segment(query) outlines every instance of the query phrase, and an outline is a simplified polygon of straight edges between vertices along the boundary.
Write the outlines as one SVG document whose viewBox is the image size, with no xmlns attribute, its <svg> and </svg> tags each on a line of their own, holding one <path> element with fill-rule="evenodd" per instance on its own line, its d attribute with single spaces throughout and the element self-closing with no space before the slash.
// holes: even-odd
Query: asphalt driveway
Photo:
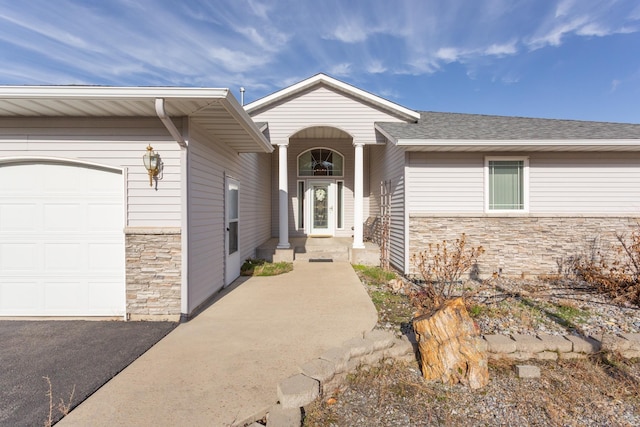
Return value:
<svg viewBox="0 0 640 427">
<path fill-rule="evenodd" d="M 63 399 L 68 403 L 70 392 L 75 388 L 72 407 L 76 406 L 136 359 L 177 326 L 177 323 L 167 322 L 72 321 L 17 321 L 1 320 L 0 325 L 0 426 L 41 426 L 48 418 L 49 411 L 48 384 L 44 377 L 49 377 L 52 385 L 54 407 Z M 54 423 L 61 418 L 61 414 L 54 408 L 53 417 Z"/>
</svg>

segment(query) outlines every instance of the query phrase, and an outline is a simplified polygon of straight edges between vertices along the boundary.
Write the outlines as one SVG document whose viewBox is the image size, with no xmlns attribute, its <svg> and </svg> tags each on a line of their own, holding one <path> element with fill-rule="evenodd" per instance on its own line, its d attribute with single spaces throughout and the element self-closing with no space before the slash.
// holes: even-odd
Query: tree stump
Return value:
<svg viewBox="0 0 640 427">
<path fill-rule="evenodd" d="M 468 314 L 462 297 L 447 301 L 437 312 L 416 317 L 412 322 L 416 333 L 419 349 L 422 373 L 426 380 L 440 380 L 444 383 L 454 384 L 459 383 L 466 384 L 473 389 L 479 389 L 488 384 L 489 377 L 486 352 L 480 351 L 477 341 L 480 335 L 478 328 Z"/>
</svg>

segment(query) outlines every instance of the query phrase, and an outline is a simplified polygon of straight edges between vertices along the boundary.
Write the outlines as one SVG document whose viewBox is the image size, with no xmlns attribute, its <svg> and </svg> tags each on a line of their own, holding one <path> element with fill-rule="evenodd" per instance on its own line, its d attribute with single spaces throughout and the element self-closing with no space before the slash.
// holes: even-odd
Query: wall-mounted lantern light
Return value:
<svg viewBox="0 0 640 427">
<path fill-rule="evenodd" d="M 154 151 L 152 147 L 148 144 L 147 151 L 143 156 L 144 165 L 148 172 L 149 176 L 150 186 L 153 187 L 153 178 L 157 176 L 159 172 L 160 166 L 160 157 L 158 153 Z"/>
</svg>

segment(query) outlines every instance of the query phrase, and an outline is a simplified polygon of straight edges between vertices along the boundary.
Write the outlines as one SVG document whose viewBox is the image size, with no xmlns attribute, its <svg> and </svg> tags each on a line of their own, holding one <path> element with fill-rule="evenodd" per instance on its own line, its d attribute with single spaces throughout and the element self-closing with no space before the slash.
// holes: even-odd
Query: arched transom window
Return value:
<svg viewBox="0 0 640 427">
<path fill-rule="evenodd" d="M 298 176 L 343 176 L 343 169 L 344 159 L 342 155 L 333 150 L 325 148 L 315 148 L 302 153 L 298 158 Z"/>
</svg>

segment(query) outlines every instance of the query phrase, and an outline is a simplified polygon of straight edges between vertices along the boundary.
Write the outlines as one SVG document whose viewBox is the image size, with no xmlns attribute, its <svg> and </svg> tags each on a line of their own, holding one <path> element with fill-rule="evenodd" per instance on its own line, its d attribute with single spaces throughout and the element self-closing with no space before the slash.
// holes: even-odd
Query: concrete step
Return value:
<svg viewBox="0 0 640 427">
<path fill-rule="evenodd" d="M 316 247 L 308 246 L 306 247 L 296 247 L 294 253 L 295 260 L 301 260 L 306 261 L 314 259 L 340 261 L 349 262 L 349 249 L 345 247 Z"/>
</svg>

